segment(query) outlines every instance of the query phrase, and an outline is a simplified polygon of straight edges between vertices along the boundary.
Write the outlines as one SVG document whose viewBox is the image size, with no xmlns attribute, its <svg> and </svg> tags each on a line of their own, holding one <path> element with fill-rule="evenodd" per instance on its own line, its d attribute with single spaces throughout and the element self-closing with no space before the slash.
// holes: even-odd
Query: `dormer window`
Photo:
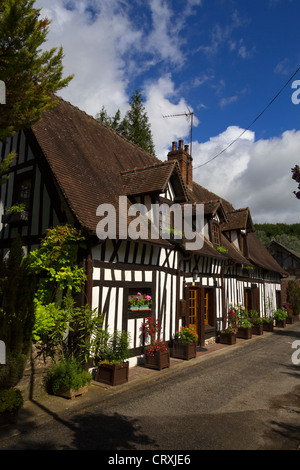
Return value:
<svg viewBox="0 0 300 470">
<path fill-rule="evenodd" d="M 214 246 L 219 247 L 221 243 L 220 242 L 220 228 L 218 224 L 214 223 L 212 225 L 212 242 Z"/>
<path fill-rule="evenodd" d="M 240 234 L 239 240 L 240 242 L 240 249 L 241 253 L 243 256 L 247 256 L 247 248 L 246 235 L 244 234 Z"/>
</svg>

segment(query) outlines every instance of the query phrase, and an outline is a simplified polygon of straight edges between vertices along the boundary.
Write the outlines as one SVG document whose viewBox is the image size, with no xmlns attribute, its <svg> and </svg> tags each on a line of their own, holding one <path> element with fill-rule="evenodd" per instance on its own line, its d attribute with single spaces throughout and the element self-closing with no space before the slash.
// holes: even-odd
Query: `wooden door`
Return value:
<svg viewBox="0 0 300 470">
<path fill-rule="evenodd" d="M 187 320 L 188 325 L 192 325 L 195 326 L 197 331 L 198 331 L 199 327 L 199 289 L 197 288 L 189 288 L 188 293 L 188 322 Z"/>
</svg>

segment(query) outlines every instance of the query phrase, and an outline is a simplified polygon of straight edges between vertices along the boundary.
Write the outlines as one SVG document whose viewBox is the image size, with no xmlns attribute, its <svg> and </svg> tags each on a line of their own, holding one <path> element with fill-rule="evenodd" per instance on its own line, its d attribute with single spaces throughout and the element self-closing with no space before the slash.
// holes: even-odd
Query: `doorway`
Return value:
<svg viewBox="0 0 300 470">
<path fill-rule="evenodd" d="M 183 319 L 183 324 L 186 326 L 191 325 L 195 326 L 199 339 L 198 343 L 202 348 L 205 343 L 205 339 L 208 337 L 215 336 L 215 319 L 214 296 L 214 289 L 195 286 L 187 286 L 186 291 L 186 299 L 187 301 L 186 306 L 187 310 Z"/>
</svg>

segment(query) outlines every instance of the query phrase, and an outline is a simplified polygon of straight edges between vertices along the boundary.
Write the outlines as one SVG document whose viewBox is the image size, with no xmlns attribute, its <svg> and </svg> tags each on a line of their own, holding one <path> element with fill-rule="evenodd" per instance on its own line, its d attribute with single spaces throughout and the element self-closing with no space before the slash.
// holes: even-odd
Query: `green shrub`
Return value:
<svg viewBox="0 0 300 470">
<path fill-rule="evenodd" d="M 56 394 L 58 390 L 64 391 L 64 392 L 71 389 L 75 391 L 91 382 L 92 376 L 84 369 L 79 361 L 75 359 L 68 359 L 55 364 L 50 368 L 45 377 L 45 382 L 46 390 L 50 393 Z"/>
<path fill-rule="evenodd" d="M 282 321 L 282 320 L 286 320 L 287 316 L 287 313 L 280 309 L 278 309 L 274 312 L 274 316 L 275 320 Z"/>
<path fill-rule="evenodd" d="M 101 362 L 108 362 L 112 364 L 123 363 L 129 356 L 129 341 L 130 337 L 128 332 L 124 331 L 115 330 L 112 335 L 109 336 L 106 347 L 103 350 L 104 352 L 100 358 Z"/>
<path fill-rule="evenodd" d="M 23 398 L 20 390 L 11 388 L 7 389 L 0 389 L 0 413 L 2 413 L 6 411 L 13 412 L 19 409 L 23 406 Z"/>
<path fill-rule="evenodd" d="M 23 375 L 26 364 L 27 358 L 26 354 L 13 354 L 9 352 L 6 358 L 6 365 L 0 368 L 0 389 L 7 389 L 14 386 L 19 382 Z"/>
</svg>

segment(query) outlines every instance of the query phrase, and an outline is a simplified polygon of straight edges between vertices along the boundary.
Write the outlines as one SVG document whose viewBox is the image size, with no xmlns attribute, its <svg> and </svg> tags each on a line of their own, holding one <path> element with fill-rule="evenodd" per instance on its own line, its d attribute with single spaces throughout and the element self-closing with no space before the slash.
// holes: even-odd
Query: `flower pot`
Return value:
<svg viewBox="0 0 300 470">
<path fill-rule="evenodd" d="M 240 327 L 238 328 L 237 337 L 239 338 L 246 339 L 250 339 L 252 338 L 252 334 L 251 327 L 247 327 L 243 328 L 244 327 Z"/>
<path fill-rule="evenodd" d="M 293 324 L 294 323 L 294 319 L 293 316 L 288 316 L 286 319 L 286 324 Z"/>
<path fill-rule="evenodd" d="M 99 365 L 96 373 L 95 380 L 96 381 L 109 385 L 114 386 L 120 385 L 128 382 L 129 370 L 129 362 L 127 361 L 122 363 L 116 364 L 103 363 Z"/>
<path fill-rule="evenodd" d="M 276 327 L 283 328 L 287 327 L 286 326 L 286 320 L 276 320 Z"/>
<path fill-rule="evenodd" d="M 236 337 L 237 337 L 236 333 L 228 332 L 220 332 L 220 343 L 223 344 L 232 345 L 236 344 Z"/>
<path fill-rule="evenodd" d="M 153 355 L 149 355 L 145 354 L 145 359 L 144 366 L 148 368 L 159 370 L 163 369 L 164 368 L 168 368 L 170 365 L 170 353 L 169 349 L 166 351 L 161 351 L 159 350 L 154 352 Z"/>
<path fill-rule="evenodd" d="M 13 424 L 17 422 L 18 414 L 19 410 L 18 409 L 14 411 L 5 411 L 1 413 L 0 414 L 0 427 L 2 427 L 6 426 L 10 424 Z"/>
<path fill-rule="evenodd" d="M 173 343 L 173 347 L 172 356 L 175 358 L 179 358 L 187 360 L 189 360 L 196 357 L 196 349 L 197 345 L 195 342 L 191 343 L 181 343 L 176 341 Z"/>
<path fill-rule="evenodd" d="M 18 225 L 16 224 L 27 223 L 28 221 L 28 212 L 26 211 L 22 211 L 20 212 L 14 212 L 2 215 L 2 223 L 5 224 Z"/>
<path fill-rule="evenodd" d="M 262 335 L 263 333 L 263 324 L 259 324 L 255 325 L 252 325 L 251 330 L 252 334 L 257 335 Z"/>
<path fill-rule="evenodd" d="M 85 396 L 88 390 L 88 385 L 84 385 L 86 386 L 81 387 L 77 390 L 70 389 L 66 390 L 60 389 L 56 391 L 55 395 L 58 396 L 70 399 L 74 399 L 77 396 Z"/>
<path fill-rule="evenodd" d="M 273 323 L 272 321 L 270 322 L 264 322 L 263 325 L 263 331 L 272 332 L 273 332 Z"/>
</svg>

